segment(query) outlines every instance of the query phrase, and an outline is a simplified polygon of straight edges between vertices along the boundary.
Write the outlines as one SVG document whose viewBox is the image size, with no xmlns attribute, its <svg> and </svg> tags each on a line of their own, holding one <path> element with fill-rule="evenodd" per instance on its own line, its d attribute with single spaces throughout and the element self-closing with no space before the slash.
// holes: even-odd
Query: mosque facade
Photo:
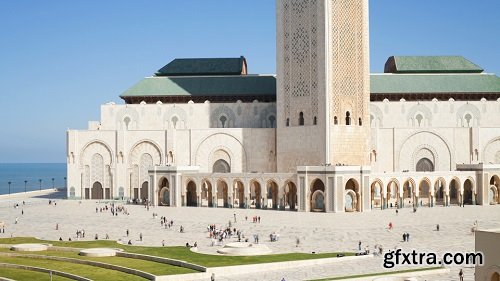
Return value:
<svg viewBox="0 0 500 281">
<path fill-rule="evenodd" d="M 68 199 L 124 199 L 164 206 L 226 207 L 325 212 L 362 212 L 377 209 L 410 207 L 414 208 L 471 204 L 483 205 L 500 203 L 500 78 L 461 56 L 391 56 L 386 62 L 383 73 L 369 73 L 368 0 L 277 0 L 277 75 L 248 74 L 249 66 L 245 58 L 176 59 L 134 85 L 121 95 L 124 104 L 107 103 L 101 106 L 100 121 L 91 121 L 86 130 L 67 130 Z"/>
</svg>

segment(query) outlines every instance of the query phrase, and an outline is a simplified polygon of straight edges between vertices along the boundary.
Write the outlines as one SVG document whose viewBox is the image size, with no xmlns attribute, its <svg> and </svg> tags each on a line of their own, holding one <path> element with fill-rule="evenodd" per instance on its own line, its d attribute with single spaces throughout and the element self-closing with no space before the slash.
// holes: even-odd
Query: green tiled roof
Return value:
<svg viewBox="0 0 500 281">
<path fill-rule="evenodd" d="M 239 58 L 200 58 L 178 59 L 172 61 L 156 72 L 156 76 L 189 76 L 212 75 L 241 75 L 246 68 L 246 61 L 243 56 Z"/>
<path fill-rule="evenodd" d="M 121 97 L 162 96 L 254 96 L 276 96 L 276 78 L 273 76 L 241 75 L 239 76 L 210 76 L 188 77 L 151 77 L 145 78 L 124 92 Z"/>
<path fill-rule="evenodd" d="M 388 93 L 454 93 L 500 93 L 500 78 L 491 74 L 431 74 L 427 75 L 423 74 L 371 74 L 371 94 Z"/>
<path fill-rule="evenodd" d="M 384 73 L 480 73 L 484 71 L 482 68 L 461 56 L 392 56 L 386 61 Z"/>
</svg>

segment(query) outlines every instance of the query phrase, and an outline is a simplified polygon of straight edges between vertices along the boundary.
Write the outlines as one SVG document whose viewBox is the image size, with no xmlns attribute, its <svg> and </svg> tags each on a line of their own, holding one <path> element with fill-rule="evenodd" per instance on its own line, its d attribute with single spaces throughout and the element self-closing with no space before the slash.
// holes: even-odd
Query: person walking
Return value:
<svg viewBox="0 0 500 281">
<path fill-rule="evenodd" d="M 360 240 L 358 243 L 358 251 L 361 251 L 361 247 L 362 243 Z"/>
<path fill-rule="evenodd" d="M 464 273 L 463 275 L 463 271 L 461 268 L 458 275 L 459 275 L 459 280 L 462 281 L 465 279 L 463 277 Z"/>
<path fill-rule="evenodd" d="M 140 241 L 143 241 L 143 236 L 141 232 L 140 235 Z"/>
</svg>

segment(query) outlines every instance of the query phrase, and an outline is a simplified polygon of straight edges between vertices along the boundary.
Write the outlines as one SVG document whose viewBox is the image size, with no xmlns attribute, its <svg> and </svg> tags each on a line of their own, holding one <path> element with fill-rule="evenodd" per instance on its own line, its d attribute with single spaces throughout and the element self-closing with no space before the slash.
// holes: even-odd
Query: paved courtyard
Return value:
<svg viewBox="0 0 500 281">
<path fill-rule="evenodd" d="M 183 208 L 153 207 L 148 210 L 143 206 L 135 205 L 124 205 L 130 214 L 114 216 L 108 211 L 96 213 L 96 208 L 104 207 L 105 203 L 90 201 L 56 200 L 57 205 L 48 205 L 49 195 L 43 195 L 30 198 L 20 197 L 0 198 L 0 220 L 6 223 L 6 234 L 1 233 L 0 237 L 21 236 L 33 236 L 50 240 L 65 239 L 76 239 L 76 231 L 84 229 L 86 234 L 85 239 L 93 240 L 96 233 L 102 239 L 108 234 L 110 239 L 126 241 L 131 240 L 134 245 L 161 246 L 163 239 L 168 246 L 191 244 L 197 243 L 200 252 L 214 254 L 219 247 L 213 247 L 206 228 L 210 224 L 227 226 L 230 220 L 232 226 L 242 230 L 245 236 L 253 240 L 253 235 L 258 234 L 261 242 L 269 246 L 275 253 L 298 252 L 312 252 L 357 251 L 360 240 L 364 249 L 367 245 L 372 252 L 376 244 L 382 245 L 384 251 L 398 247 L 408 251 L 415 249 L 420 252 L 474 252 L 474 237 L 471 233 L 471 229 L 476 219 L 480 229 L 500 228 L 500 206 L 479 206 L 420 208 L 414 214 L 411 209 L 401 209 L 397 215 L 394 210 L 376 210 L 364 213 L 341 213 L 335 214 L 288 212 L 284 211 L 200 208 Z M 347 261 L 329 266 L 316 266 L 283 271 L 255 273 L 227 278 L 217 278 L 217 280 L 281 280 L 284 276 L 287 281 L 329 277 L 385 271 L 382 256 L 362 261 Z M 428 276 L 424 280 L 457 280 L 459 267 L 451 267 L 451 273 L 438 276 Z M 159 224 L 161 215 L 174 222 L 173 227 L 167 230 Z M 463 267 L 467 280 L 473 280 L 473 269 Z M 279 233 L 279 241 L 270 243 L 268 235 L 274 232 Z M 410 242 L 403 242 L 402 236 L 405 232 L 410 233 Z M 252 223 L 252 216 L 261 216 L 261 223 Z M 181 225 L 186 229 L 184 233 L 178 232 Z M 394 225 L 393 231 L 387 228 L 390 222 Z M 435 231 L 436 224 L 440 224 L 440 231 Z M 296 239 L 300 239 L 300 245 L 296 248 Z M 128 228 L 130 232 L 128 239 L 125 232 Z M 143 242 L 139 241 L 140 232 L 143 236 Z M 157 213 L 158 217 L 153 219 L 153 213 Z M 15 203 L 19 204 L 19 208 L 14 208 Z M 22 205 L 23 199 L 27 205 Z M 14 224 L 17 216 L 18 223 Z"/>
</svg>

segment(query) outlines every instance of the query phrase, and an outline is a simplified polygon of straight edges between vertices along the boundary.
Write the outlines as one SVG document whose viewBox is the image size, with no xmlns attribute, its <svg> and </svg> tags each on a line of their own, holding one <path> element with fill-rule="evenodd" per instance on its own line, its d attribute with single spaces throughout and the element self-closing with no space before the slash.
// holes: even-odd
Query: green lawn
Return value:
<svg viewBox="0 0 500 281">
<path fill-rule="evenodd" d="M 63 241 L 44 241 L 33 238 L 27 238 L 19 237 L 17 238 L 8 238 L 0 239 L 0 244 L 36 243 L 49 243 L 55 246 L 82 248 L 102 247 L 119 248 L 123 249 L 128 252 L 176 259 L 208 267 L 216 267 L 238 265 L 277 262 L 326 258 L 336 257 L 338 253 L 320 253 L 316 254 L 296 253 L 280 254 L 257 256 L 246 256 L 242 257 L 228 256 L 218 256 L 195 253 L 191 252 L 187 247 L 149 247 L 122 245 L 110 240 L 76 241 L 69 242 Z M 353 253 L 342 253 L 348 256 Z"/>
<path fill-rule="evenodd" d="M 45 273 L 32 271 L 20 269 L 2 268 L 0 268 L 0 277 L 8 278 L 19 281 L 31 281 L 35 280 L 40 281 L 50 281 L 50 277 L 48 273 Z M 59 276 L 53 275 L 52 280 L 55 281 L 70 281 L 71 279 L 64 278 Z"/>
<path fill-rule="evenodd" d="M 0 252 L 16 253 L 23 254 L 41 255 L 71 258 L 101 262 L 114 265 L 126 267 L 143 271 L 155 275 L 169 275 L 191 273 L 197 273 L 198 271 L 193 270 L 186 268 L 150 261 L 120 257 L 107 257 L 103 258 L 87 257 L 78 255 L 78 252 L 51 251 L 29 252 L 13 252 L 6 248 L 0 248 Z"/>
<path fill-rule="evenodd" d="M 15 257 L 10 257 L 0 256 L 0 262 L 6 263 L 23 265 L 34 266 L 40 267 L 48 269 L 56 270 L 81 276 L 95 280 L 146 280 L 134 275 L 128 274 L 113 270 L 104 269 L 102 268 L 65 262 L 27 258 Z"/>
<path fill-rule="evenodd" d="M 319 279 L 309 280 L 310 281 L 327 281 L 334 280 L 353 279 L 362 278 L 366 277 L 379 276 L 396 274 L 401 273 L 417 272 L 421 271 L 434 270 L 440 269 L 443 267 L 430 267 L 428 268 L 423 268 L 404 270 L 383 272 L 358 275 L 345 276 L 332 278 Z"/>
</svg>

